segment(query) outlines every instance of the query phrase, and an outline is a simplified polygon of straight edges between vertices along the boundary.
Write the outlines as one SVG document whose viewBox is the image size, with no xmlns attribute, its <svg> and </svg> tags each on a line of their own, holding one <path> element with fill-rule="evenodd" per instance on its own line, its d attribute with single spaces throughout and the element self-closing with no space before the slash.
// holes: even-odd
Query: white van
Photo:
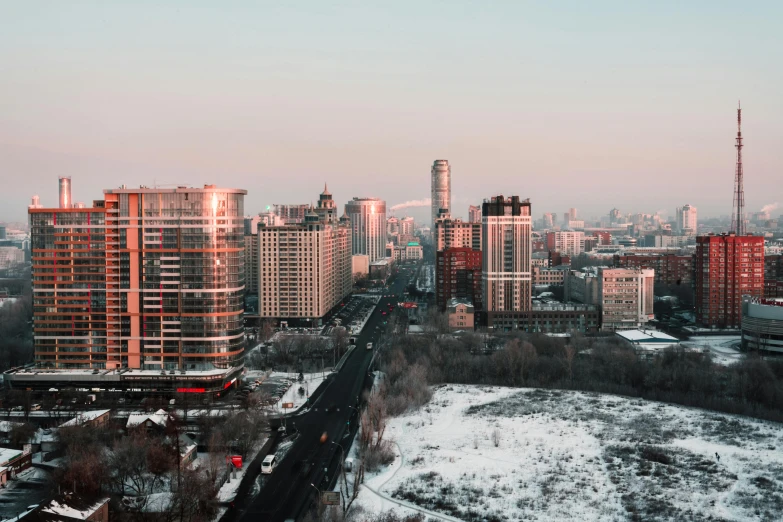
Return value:
<svg viewBox="0 0 783 522">
<path fill-rule="evenodd" d="M 372 350 L 373 348 L 373 343 L 369 342 L 371 343 L 367 343 L 366 348 L 368 350 Z"/>
<path fill-rule="evenodd" d="M 261 467 L 261 474 L 271 474 L 276 466 L 277 460 L 275 455 L 267 455 L 262 462 Z"/>
</svg>

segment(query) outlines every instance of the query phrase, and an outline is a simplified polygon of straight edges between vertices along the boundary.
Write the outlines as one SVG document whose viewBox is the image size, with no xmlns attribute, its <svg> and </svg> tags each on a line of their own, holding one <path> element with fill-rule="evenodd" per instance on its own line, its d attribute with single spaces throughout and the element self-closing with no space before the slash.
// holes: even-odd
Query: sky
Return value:
<svg viewBox="0 0 783 522">
<path fill-rule="evenodd" d="M 453 214 L 467 216 L 467 206 L 500 193 L 531 198 L 534 216 L 576 207 L 584 217 L 606 215 L 613 206 L 624 212 L 669 213 L 687 202 L 699 208 L 700 216 L 731 214 L 735 158 L 736 106 L 742 99 L 746 205 L 749 212 L 783 200 L 783 96 L 782 2 L 663 1 L 655 2 L 396 1 L 392 2 L 258 1 L 107 2 L 69 1 L 2 2 L 0 17 L 0 221 L 25 221 L 30 195 L 39 194 L 44 205 L 57 205 L 57 175 L 72 175 L 74 201 L 100 200 L 104 187 L 212 183 L 249 190 L 244 208 L 252 214 L 274 203 L 315 202 L 326 181 L 339 205 L 354 196 L 381 196 L 391 205 L 430 196 L 430 168 L 434 159 L 448 159 L 452 167 Z"/>
</svg>

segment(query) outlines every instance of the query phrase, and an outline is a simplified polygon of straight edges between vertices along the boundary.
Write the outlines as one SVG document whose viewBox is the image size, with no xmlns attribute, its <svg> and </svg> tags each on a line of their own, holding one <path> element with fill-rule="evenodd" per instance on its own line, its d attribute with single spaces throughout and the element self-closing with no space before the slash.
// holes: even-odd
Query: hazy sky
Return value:
<svg viewBox="0 0 783 522">
<path fill-rule="evenodd" d="M 38 192 L 44 205 L 56 205 L 57 174 L 73 176 L 74 200 L 100 199 L 102 189 L 123 184 L 217 184 L 248 189 L 248 213 L 273 203 L 314 201 L 326 181 L 339 204 L 353 196 L 379 196 L 392 204 L 429 197 L 429 168 L 436 157 L 450 160 L 455 214 L 465 214 L 468 204 L 501 192 L 531 198 L 535 217 L 575 206 L 585 215 L 605 214 L 610 208 L 651 213 L 691 202 L 703 215 L 731 213 L 737 99 L 742 98 L 745 142 L 746 201 L 749 211 L 783 199 L 783 66 L 783 2 L 598 2 L 355 1 L 197 2 L 176 2 L 36 1 L 0 3 L 0 220 L 24 220 L 30 195 Z"/>
</svg>

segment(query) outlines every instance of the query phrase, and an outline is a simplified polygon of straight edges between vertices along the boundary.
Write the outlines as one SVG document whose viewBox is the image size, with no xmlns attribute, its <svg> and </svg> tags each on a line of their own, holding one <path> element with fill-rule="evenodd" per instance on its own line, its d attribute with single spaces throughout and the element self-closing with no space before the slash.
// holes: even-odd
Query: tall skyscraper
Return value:
<svg viewBox="0 0 783 522">
<path fill-rule="evenodd" d="M 544 228 L 552 228 L 554 225 L 554 218 L 552 213 L 544 213 L 543 216 L 543 224 Z"/>
<path fill-rule="evenodd" d="M 52 273 L 52 277 L 33 277 L 34 304 L 35 362 L 38 368 L 58 370 L 95 370 L 129 370 L 121 373 L 102 374 L 79 381 L 85 386 L 94 381 L 118 387 L 154 385 L 159 391 L 194 390 L 202 392 L 219 391 L 241 371 L 244 354 L 243 296 L 245 291 L 243 202 L 246 191 L 206 185 L 202 188 L 150 189 L 104 189 L 104 199 L 87 208 L 30 208 L 33 273 Z M 138 374 L 132 370 L 179 371 L 176 378 L 164 379 L 156 372 Z M 57 373 L 48 383 L 69 378 Z M 11 379 L 25 381 L 21 372 Z"/>
<path fill-rule="evenodd" d="M 676 210 L 676 230 L 682 234 L 691 235 L 696 234 L 698 225 L 697 220 L 697 208 L 687 204 L 682 207 L 678 207 Z"/>
<path fill-rule="evenodd" d="M 444 209 L 451 213 L 451 174 L 449 164 L 447 160 L 435 160 L 431 170 L 431 214 L 433 227 L 438 216 L 441 210 Z"/>
<path fill-rule="evenodd" d="M 481 223 L 481 207 L 479 206 L 469 205 L 469 217 L 468 221 L 472 223 Z"/>
<path fill-rule="evenodd" d="M 303 321 L 307 324 L 319 324 L 322 317 L 352 291 L 352 256 L 350 224 L 347 218 L 338 219 L 334 212 L 336 205 L 326 187 L 318 202 L 318 206 L 307 213 L 303 222 L 276 226 L 260 226 L 258 236 L 259 252 L 259 313 L 260 317 Z"/>
<path fill-rule="evenodd" d="M 364 254 L 369 256 L 371 263 L 385 257 L 387 223 L 386 216 L 386 202 L 378 198 L 361 198 L 355 197 L 345 205 L 345 212 L 350 220 L 351 225 L 353 254 Z"/>
<path fill-rule="evenodd" d="M 483 301 L 486 311 L 529 311 L 531 307 L 531 290 L 532 276 L 531 272 L 532 240 L 531 206 L 529 200 L 520 201 L 518 196 L 504 197 L 500 195 L 484 201 L 482 208 L 482 275 Z"/>
<path fill-rule="evenodd" d="M 694 301 L 697 324 L 704 327 L 739 328 L 741 324 L 741 306 L 743 294 L 754 297 L 764 297 L 764 238 L 759 236 L 738 236 L 734 234 L 710 235 L 696 237 Z"/>
<path fill-rule="evenodd" d="M 57 208 L 64 209 L 72 207 L 71 184 L 71 176 L 60 176 L 59 179 L 59 198 L 58 196 L 59 203 L 59 207 Z"/>
</svg>

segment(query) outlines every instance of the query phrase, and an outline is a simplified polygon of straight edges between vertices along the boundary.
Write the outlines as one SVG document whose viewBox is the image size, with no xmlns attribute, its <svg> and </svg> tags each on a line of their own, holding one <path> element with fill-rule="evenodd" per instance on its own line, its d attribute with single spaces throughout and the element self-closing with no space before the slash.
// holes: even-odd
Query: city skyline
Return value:
<svg viewBox="0 0 783 522">
<path fill-rule="evenodd" d="M 554 212 L 576 205 L 584 216 L 603 214 L 610 208 L 651 213 L 664 208 L 670 216 L 684 200 L 699 208 L 702 217 L 730 215 L 734 162 L 735 105 L 743 98 L 747 212 L 783 200 L 776 145 L 783 136 L 783 107 L 774 92 L 781 73 L 767 64 L 783 51 L 774 23 L 782 8 L 770 2 L 751 12 L 730 4 L 702 6 L 698 2 L 685 6 L 629 6 L 605 3 L 589 8 L 518 5 L 442 10 L 431 5 L 417 6 L 415 18 L 409 6 L 302 9 L 298 7 L 237 5 L 234 10 L 158 7 L 150 12 L 119 5 L 49 6 L 45 18 L 29 5 L 5 6 L 2 18 L 13 21 L 0 36 L 0 65 L 12 81 L 0 86 L 0 93 L 9 103 L 0 122 L 0 157 L 4 178 L 14 180 L 13 189 L 0 193 L 0 221 L 22 221 L 31 195 L 49 196 L 43 188 L 55 176 L 73 176 L 75 201 L 91 201 L 98 186 L 202 185 L 216 179 L 248 190 L 247 209 L 259 212 L 273 202 L 295 202 L 299 184 L 319 186 L 326 180 L 337 194 L 374 195 L 394 204 L 429 196 L 428 172 L 434 158 L 447 158 L 452 166 L 454 213 L 464 217 L 476 194 L 525 193 L 540 210 Z M 277 183 L 279 179 L 298 179 L 297 184 Z M 472 38 L 454 38 L 461 30 Z"/>
</svg>

